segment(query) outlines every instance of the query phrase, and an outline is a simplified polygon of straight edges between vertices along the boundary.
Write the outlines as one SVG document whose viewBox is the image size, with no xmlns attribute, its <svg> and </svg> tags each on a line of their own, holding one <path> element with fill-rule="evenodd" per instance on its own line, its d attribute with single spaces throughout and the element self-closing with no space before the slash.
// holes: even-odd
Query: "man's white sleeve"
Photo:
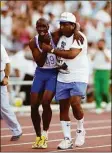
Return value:
<svg viewBox="0 0 112 153">
<path fill-rule="evenodd" d="M 83 48 L 83 43 L 82 45 L 80 41 L 79 40 L 79 45 L 75 39 L 74 41 L 70 48 L 74 48 L 81 49 Z"/>
<path fill-rule="evenodd" d="M 78 41 L 80 43 L 77 43 L 77 42 L 75 39 L 70 48 L 82 49 L 87 43 L 87 39 L 85 35 L 81 32 L 79 30 L 79 32 L 82 36 L 84 39 L 84 41 L 82 45 L 80 41 Z"/>
</svg>

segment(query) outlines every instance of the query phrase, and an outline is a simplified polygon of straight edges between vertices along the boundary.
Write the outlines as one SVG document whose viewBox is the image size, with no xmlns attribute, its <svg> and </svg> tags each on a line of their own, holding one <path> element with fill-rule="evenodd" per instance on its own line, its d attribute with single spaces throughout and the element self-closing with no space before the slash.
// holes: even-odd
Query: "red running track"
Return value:
<svg viewBox="0 0 112 153">
<path fill-rule="evenodd" d="M 81 147 L 74 147 L 74 148 L 70 150 L 66 150 L 60 151 L 62 150 L 57 150 L 57 146 L 63 138 L 63 135 L 61 130 L 61 126 L 59 120 L 59 113 L 54 111 L 50 127 L 49 132 L 48 148 L 46 149 L 32 149 L 31 147 L 33 141 L 34 143 L 35 139 L 35 134 L 30 117 L 30 114 L 24 115 L 17 114 L 17 117 L 21 125 L 23 130 L 23 134 L 21 138 L 17 141 L 16 142 L 12 142 L 10 141 L 11 133 L 7 127 L 7 126 L 3 120 L 1 122 L 1 152 L 53 152 L 51 153 L 56 152 L 111 152 L 111 113 L 104 112 L 103 114 L 98 115 L 94 113 L 85 111 L 85 120 L 84 125 L 86 129 L 86 143 Z M 71 112 L 70 111 L 70 115 L 72 123 L 71 130 L 72 128 L 72 135 L 73 141 L 74 143 L 76 126 L 76 121 L 73 117 Z"/>
</svg>

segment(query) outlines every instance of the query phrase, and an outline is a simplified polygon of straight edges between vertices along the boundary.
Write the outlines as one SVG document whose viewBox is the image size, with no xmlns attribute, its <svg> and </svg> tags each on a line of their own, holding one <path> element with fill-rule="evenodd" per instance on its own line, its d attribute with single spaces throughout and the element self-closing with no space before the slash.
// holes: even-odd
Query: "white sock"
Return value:
<svg viewBox="0 0 112 153">
<path fill-rule="evenodd" d="M 64 136 L 65 137 L 69 138 L 71 142 L 71 122 L 69 121 L 60 121 L 61 123 Z"/>
<path fill-rule="evenodd" d="M 84 116 L 81 120 L 77 120 L 77 129 L 79 130 L 83 130 L 84 128 L 83 124 L 84 122 Z"/>
<path fill-rule="evenodd" d="M 42 136 L 44 136 L 48 138 L 48 131 L 44 131 L 43 129 L 42 134 Z"/>
</svg>

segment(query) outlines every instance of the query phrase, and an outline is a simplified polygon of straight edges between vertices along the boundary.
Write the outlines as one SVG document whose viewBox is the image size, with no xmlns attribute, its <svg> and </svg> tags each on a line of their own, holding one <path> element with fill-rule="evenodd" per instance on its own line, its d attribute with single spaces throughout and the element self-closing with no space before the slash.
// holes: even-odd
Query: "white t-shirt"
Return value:
<svg viewBox="0 0 112 153">
<path fill-rule="evenodd" d="M 10 61 L 7 53 L 3 45 L 1 43 L 1 68 L 0 69 L 1 71 L 4 70 L 7 63 L 10 63 Z"/>
<path fill-rule="evenodd" d="M 64 36 L 61 37 L 57 45 L 58 48 L 63 48 L 61 49 L 69 50 L 71 48 L 75 48 L 80 49 L 80 48 L 82 49 L 80 53 L 73 59 L 69 59 L 59 58 L 61 62 L 65 62 L 68 67 L 67 69 L 67 73 L 63 73 L 63 71 L 58 73 L 58 77 L 57 79 L 58 81 L 67 83 L 74 82 L 83 82 L 88 83 L 89 71 L 88 61 L 87 50 L 87 40 L 84 34 L 80 32 L 83 37 L 84 37 L 84 41 L 83 45 L 78 45 L 77 41 L 75 40 L 73 43 L 73 34 L 72 36 L 68 38 Z"/>
<path fill-rule="evenodd" d="M 97 52 L 93 62 L 93 68 L 99 70 L 110 70 L 111 68 L 111 61 L 109 62 L 106 61 L 104 53 L 101 51 L 97 50 Z M 107 49 L 104 50 L 104 51 L 107 56 L 107 57 L 111 59 L 111 51 Z"/>
</svg>

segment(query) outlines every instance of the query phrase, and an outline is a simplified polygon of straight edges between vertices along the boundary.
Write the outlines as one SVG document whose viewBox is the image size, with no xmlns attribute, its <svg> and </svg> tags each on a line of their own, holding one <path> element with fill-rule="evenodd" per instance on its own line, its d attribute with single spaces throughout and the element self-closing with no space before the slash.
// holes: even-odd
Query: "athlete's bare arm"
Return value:
<svg viewBox="0 0 112 153">
<path fill-rule="evenodd" d="M 32 52 L 33 57 L 38 66 L 41 67 L 43 66 L 46 60 L 47 56 L 47 52 L 40 52 L 38 48 L 37 49 L 36 45 L 34 37 L 31 41 L 30 39 L 29 46 Z"/>
</svg>

